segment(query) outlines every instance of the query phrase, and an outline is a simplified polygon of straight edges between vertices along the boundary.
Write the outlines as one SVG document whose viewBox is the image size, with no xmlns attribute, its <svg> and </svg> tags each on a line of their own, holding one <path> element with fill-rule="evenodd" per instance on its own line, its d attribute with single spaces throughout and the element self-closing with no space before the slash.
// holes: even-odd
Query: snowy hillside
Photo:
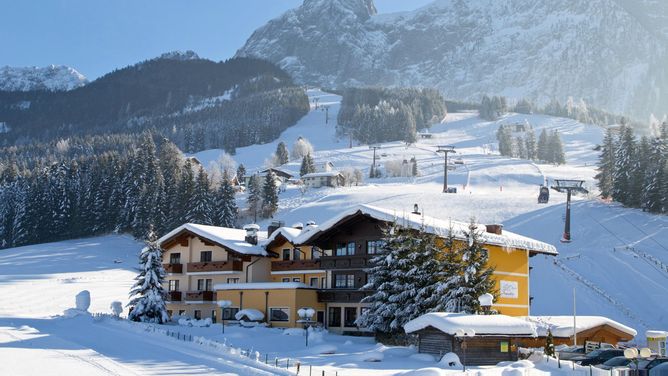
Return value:
<svg viewBox="0 0 668 376">
<path fill-rule="evenodd" d="M 668 296 L 668 219 L 600 201 L 593 195 L 574 198 L 572 225 L 573 243 L 560 243 L 563 227 L 565 195 L 552 190 L 549 205 L 536 204 L 539 185 L 557 178 L 576 178 L 586 180 L 585 184 L 592 192 L 596 191 L 594 176 L 598 152 L 592 150 L 602 141 L 602 128 L 572 120 L 541 115 L 510 114 L 495 122 L 482 121 L 475 113 L 452 113 L 430 130 L 433 138 L 408 146 L 401 142 L 387 143 L 377 152 L 381 168 L 386 162 L 416 157 L 420 173 L 418 177 L 367 179 L 363 185 L 336 189 L 312 189 L 303 194 L 292 186 L 280 195 L 280 210 L 275 216 L 288 224 L 313 220 L 319 223 L 354 205 L 369 204 L 395 210 L 398 216 L 411 211 L 416 202 L 426 215 L 468 221 L 472 216 L 484 223 L 503 223 L 506 229 L 556 245 L 561 255 L 555 258 L 539 256 L 532 259 L 532 314 L 572 314 L 572 290 L 575 286 L 578 297 L 578 312 L 582 314 L 603 314 L 637 329 L 642 334 L 645 329 L 668 327 L 668 313 L 656 311 Z M 314 145 L 316 166 L 329 160 L 337 169 L 360 168 L 367 174 L 374 154 L 364 145 L 348 148 L 348 140 L 336 140 L 334 122 L 325 125 L 325 112 L 315 109 L 273 143 L 240 148 L 234 158 L 251 172 L 260 169 L 281 139 L 290 147 L 297 137 L 304 136 Z M 498 156 L 495 134 L 500 124 L 526 123 L 532 125 L 537 134 L 543 129 L 560 131 L 565 146 L 567 165 L 557 166 Z M 443 155 L 436 153 L 437 145 L 454 144 L 458 153 L 450 158 L 464 161 L 449 173 L 449 184 L 458 188 L 458 194 L 442 195 Z M 340 97 L 311 89 L 309 96 L 329 105 L 330 120 L 336 117 Z M 196 154 L 207 165 L 218 158 L 220 151 L 210 150 Z M 299 172 L 299 160 L 282 167 Z M 240 207 L 246 204 L 240 196 Z"/>
<path fill-rule="evenodd" d="M 458 1 L 438 0 L 415 11 L 377 15 L 372 0 L 305 0 L 303 5 L 282 15 L 255 31 L 236 55 L 262 57 L 278 64 L 304 83 L 329 87 L 342 87 L 347 85 L 416 86 L 437 87 L 449 98 L 478 101 L 482 94 L 501 94 L 512 98 L 525 97 L 545 102 L 554 98 L 564 101 L 569 95 L 600 108 L 634 115 L 645 120 L 650 112 L 664 114 L 667 100 L 668 77 L 663 67 L 668 51 L 665 27 L 668 11 L 663 2 L 615 0 L 573 1 L 569 0 L 521 0 L 509 2 L 489 0 Z"/>
<path fill-rule="evenodd" d="M 52 65 L 45 67 L 0 67 L 0 91 L 21 91 L 44 90 L 71 90 L 75 88 L 80 87 L 88 83 L 87 78 L 73 68 L 60 65 Z"/>
</svg>

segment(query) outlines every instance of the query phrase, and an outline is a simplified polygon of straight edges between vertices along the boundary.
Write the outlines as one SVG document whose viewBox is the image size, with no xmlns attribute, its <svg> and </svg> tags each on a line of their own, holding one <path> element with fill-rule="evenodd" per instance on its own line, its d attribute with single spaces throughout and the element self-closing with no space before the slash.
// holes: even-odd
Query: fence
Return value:
<svg viewBox="0 0 668 376">
<path fill-rule="evenodd" d="M 165 335 L 178 341 L 193 343 L 201 346 L 205 346 L 225 353 L 232 356 L 237 356 L 243 359 L 247 359 L 251 362 L 278 370 L 301 376 L 340 376 L 340 372 L 330 370 L 304 363 L 298 360 L 287 357 L 279 357 L 277 353 L 262 353 L 251 348 L 247 349 L 237 348 L 229 345 L 225 342 L 221 342 L 186 333 L 182 333 L 176 330 L 161 328 L 154 325 L 147 325 L 126 320 L 118 319 L 117 317 L 107 314 L 94 313 L 93 316 L 97 322 L 107 318 L 112 318 L 117 319 L 121 322 L 139 327 L 144 331 L 152 333 Z"/>
<path fill-rule="evenodd" d="M 571 370 L 573 375 L 588 376 L 629 376 L 633 375 L 633 370 L 627 367 L 606 370 L 592 366 L 582 366 L 570 361 L 561 360 L 549 357 L 545 357 L 548 364 L 555 365 L 559 368 Z"/>
</svg>

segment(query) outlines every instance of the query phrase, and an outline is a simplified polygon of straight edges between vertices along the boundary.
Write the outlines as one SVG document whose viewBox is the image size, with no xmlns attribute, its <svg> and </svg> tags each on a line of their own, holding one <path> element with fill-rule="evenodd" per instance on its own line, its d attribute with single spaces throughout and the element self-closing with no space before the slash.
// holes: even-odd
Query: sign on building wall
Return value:
<svg viewBox="0 0 668 376">
<path fill-rule="evenodd" d="M 518 282 L 514 281 L 510 281 L 502 280 L 500 282 L 500 297 L 505 298 L 518 298 L 519 293 Z"/>
</svg>

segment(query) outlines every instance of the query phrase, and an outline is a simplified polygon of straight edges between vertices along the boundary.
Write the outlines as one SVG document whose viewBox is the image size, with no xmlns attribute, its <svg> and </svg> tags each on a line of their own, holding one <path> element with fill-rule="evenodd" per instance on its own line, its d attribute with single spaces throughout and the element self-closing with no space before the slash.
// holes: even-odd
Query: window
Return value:
<svg viewBox="0 0 668 376">
<path fill-rule="evenodd" d="M 319 323 L 324 325 L 325 312 L 323 311 L 317 311 L 317 317 L 316 321 Z"/>
<path fill-rule="evenodd" d="M 170 318 L 172 317 L 173 313 L 173 311 L 171 310 L 167 310 L 167 313 Z"/>
<path fill-rule="evenodd" d="M 355 253 L 355 249 L 356 245 L 355 242 L 350 242 L 346 243 L 338 243 L 336 247 L 336 256 L 345 256 L 354 255 Z"/>
<path fill-rule="evenodd" d="M 179 280 L 169 280 L 169 291 L 179 291 Z"/>
<path fill-rule="evenodd" d="M 340 327 L 341 325 L 341 308 L 339 307 L 329 307 L 328 318 L 328 326 L 331 327 Z"/>
<path fill-rule="evenodd" d="M 355 321 L 357 318 L 357 307 L 345 307 L 344 310 L 344 326 L 347 327 L 354 327 L 356 326 Z"/>
<path fill-rule="evenodd" d="M 270 308 L 270 320 L 272 321 L 285 322 L 289 321 L 289 309 L 287 308 Z"/>
<path fill-rule="evenodd" d="M 217 314 L 216 310 L 212 310 L 211 313 L 211 317 L 212 323 L 216 323 L 217 321 Z"/>
<path fill-rule="evenodd" d="M 236 320 L 235 316 L 238 312 L 240 308 L 230 307 L 228 308 L 223 309 L 222 315 L 222 319 L 225 320 Z"/>
<path fill-rule="evenodd" d="M 290 259 L 290 249 L 283 249 L 282 252 L 282 257 L 283 261 L 289 261 Z"/>
<path fill-rule="evenodd" d="M 319 282 L 319 278 L 317 277 L 311 277 L 310 280 L 309 285 L 312 287 L 318 287 Z"/>
<path fill-rule="evenodd" d="M 296 282 L 299 283 L 301 282 L 301 278 L 299 277 L 294 277 L 296 278 L 292 278 L 292 282 Z"/>
<path fill-rule="evenodd" d="M 290 282 L 290 278 L 288 277 L 286 278 L 282 278 L 282 282 Z"/>
<path fill-rule="evenodd" d="M 212 291 L 212 279 L 198 279 L 197 282 L 197 290 L 200 291 Z"/>
<path fill-rule="evenodd" d="M 354 255 L 355 253 L 356 243 L 354 242 L 349 242 L 347 245 L 347 255 Z"/>
<path fill-rule="evenodd" d="M 335 275 L 335 288 L 354 288 L 354 275 L 350 274 L 339 274 Z"/>
<path fill-rule="evenodd" d="M 320 259 L 322 252 L 319 248 L 315 247 L 311 247 L 311 259 L 314 260 Z"/>
<path fill-rule="evenodd" d="M 212 251 L 201 251 L 200 256 L 200 262 L 211 262 L 212 258 Z"/>
<path fill-rule="evenodd" d="M 184 316 L 186 313 L 186 311 L 182 309 L 178 311 L 178 315 L 180 316 Z"/>
<path fill-rule="evenodd" d="M 180 258 L 180 253 L 173 253 L 171 254 L 170 255 L 170 264 L 179 264 L 181 263 Z"/>
<path fill-rule="evenodd" d="M 372 241 L 367 241 L 367 254 L 375 254 L 379 253 L 384 245 L 384 242 L 380 240 L 376 240 Z"/>
<path fill-rule="evenodd" d="M 295 248 L 293 251 L 293 260 L 300 260 L 301 258 L 301 250 L 299 248 Z"/>
<path fill-rule="evenodd" d="M 233 283 L 238 283 L 240 282 L 240 278 L 236 277 L 237 278 L 227 278 L 227 282 L 228 284 Z"/>
<path fill-rule="evenodd" d="M 201 320 L 202 316 L 201 315 L 201 310 L 194 310 L 194 318 L 198 320 Z"/>
</svg>

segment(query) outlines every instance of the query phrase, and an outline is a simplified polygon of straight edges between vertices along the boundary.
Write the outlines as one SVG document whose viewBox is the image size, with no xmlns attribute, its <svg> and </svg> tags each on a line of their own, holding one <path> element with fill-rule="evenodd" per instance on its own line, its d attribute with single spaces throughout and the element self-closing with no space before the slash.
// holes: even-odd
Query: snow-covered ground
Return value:
<svg viewBox="0 0 668 376">
<path fill-rule="evenodd" d="M 473 112 L 452 114 L 431 129 L 434 138 L 408 146 L 399 142 L 387 143 L 377 152 L 382 166 L 388 160 L 417 158 L 420 176 L 368 179 L 362 185 L 335 189 L 314 189 L 303 192 L 291 186 L 282 195 L 278 217 L 288 224 L 313 220 L 319 223 L 358 203 L 368 203 L 401 213 L 412 211 L 415 202 L 426 215 L 465 221 L 472 217 L 483 223 L 503 223 L 509 230 L 556 245 L 560 253 L 559 257 L 532 257 L 531 291 L 533 296 L 532 315 L 572 314 L 572 290 L 576 290 L 579 315 L 604 315 L 637 329 L 641 335 L 636 340 L 642 345 L 644 329 L 668 329 L 668 219 L 600 201 L 595 196 L 574 198 L 572 244 L 561 244 L 565 196 L 553 191 L 548 205 L 537 205 L 538 188 L 546 179 L 582 177 L 593 191 L 594 164 L 598 154 L 592 149 L 602 138 L 602 129 L 571 120 L 539 115 L 509 115 L 496 122 L 481 121 Z M 147 327 L 108 319 L 96 320 L 86 316 L 67 318 L 57 316 L 75 305 L 75 294 L 84 289 L 91 291 L 91 311 L 109 313 L 112 300 L 127 302 L 127 294 L 133 281 L 137 254 L 142 245 L 129 237 L 114 235 L 0 250 L 0 294 L 5 298 L 0 310 L 0 375 L 70 374 L 73 369 L 84 375 L 181 374 L 225 374 L 258 375 L 286 373 L 206 344 L 179 342 Z M 415 354 L 415 349 L 383 347 L 366 338 L 344 337 L 332 334 L 314 335 L 307 350 L 298 332 L 288 336 L 280 329 L 228 327 L 224 336 L 219 325 L 208 328 L 167 327 L 167 329 L 259 352 L 269 357 L 298 359 L 332 375 L 438 375 L 460 371 L 445 371 L 431 358 Z M 337 140 L 334 129 L 339 97 L 312 89 L 308 94 L 329 105 L 330 124 L 325 124 L 325 112 L 314 109 L 295 126 L 285 131 L 280 138 L 290 146 L 301 135 L 314 144 L 316 163 L 332 162 L 338 168 L 354 167 L 368 173 L 373 151 L 361 144 L 348 149 L 348 140 Z M 499 156 L 494 153 L 495 133 L 499 125 L 526 121 L 532 124 L 538 135 L 543 128 L 561 131 L 569 164 L 555 167 Z M 535 367 L 522 363 L 472 371 L 485 375 L 569 373 L 541 360 Z M 449 183 L 458 188 L 458 194 L 442 194 L 443 157 L 435 152 L 439 144 L 454 144 L 464 164 L 449 172 Z M 234 158 L 252 170 L 258 169 L 276 148 L 277 142 L 240 148 Z M 219 158 L 220 149 L 196 154 L 206 164 Z M 299 161 L 292 161 L 286 168 L 298 171 Z"/>
</svg>

